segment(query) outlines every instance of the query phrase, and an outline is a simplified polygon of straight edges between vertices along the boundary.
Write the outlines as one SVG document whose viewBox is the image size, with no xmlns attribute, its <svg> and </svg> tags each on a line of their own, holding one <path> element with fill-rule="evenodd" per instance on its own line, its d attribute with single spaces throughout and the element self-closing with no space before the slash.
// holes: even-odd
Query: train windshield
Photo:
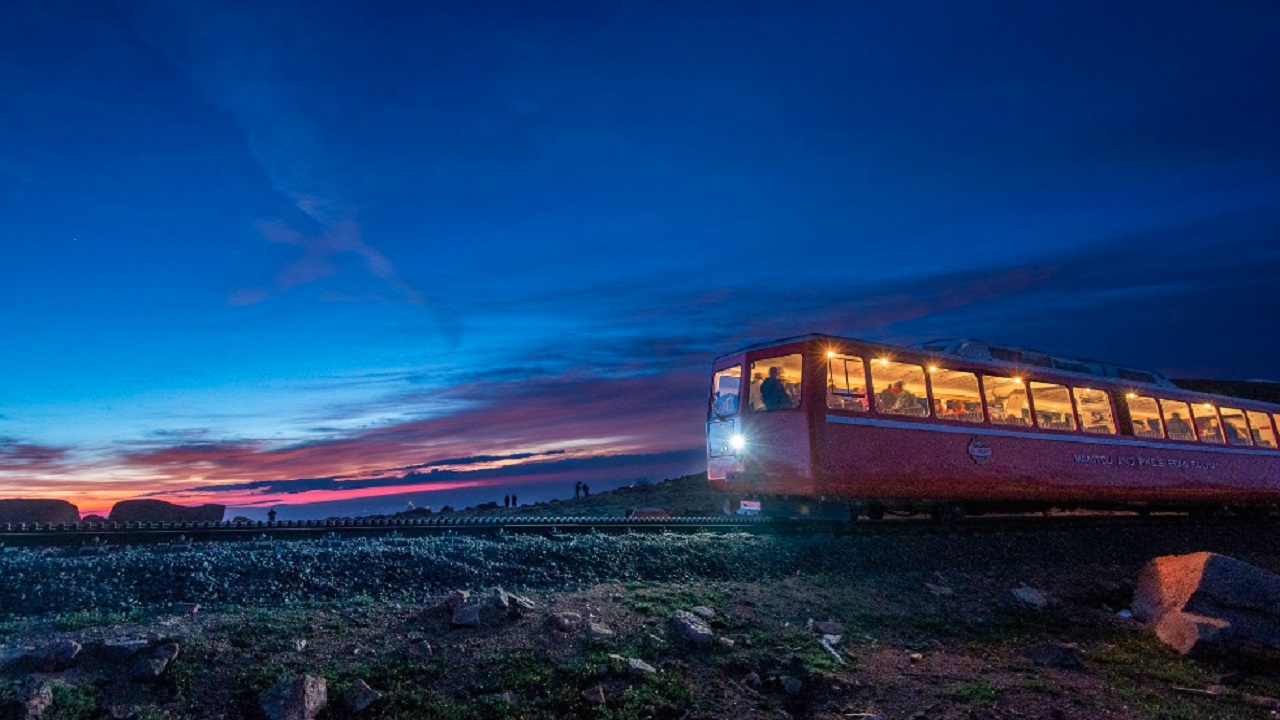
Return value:
<svg viewBox="0 0 1280 720">
<path fill-rule="evenodd" d="M 710 411 L 711 418 L 735 415 L 738 411 L 741 383 L 742 368 L 739 364 L 720 371 L 714 374 Z"/>
<path fill-rule="evenodd" d="M 801 397 L 802 356 L 798 353 L 753 362 L 751 368 L 751 390 L 750 401 L 752 411 L 766 411 L 790 409 L 799 406 Z"/>
<path fill-rule="evenodd" d="M 827 407 L 864 412 L 869 409 L 865 380 L 865 366 L 862 358 L 832 355 L 828 359 Z"/>
</svg>

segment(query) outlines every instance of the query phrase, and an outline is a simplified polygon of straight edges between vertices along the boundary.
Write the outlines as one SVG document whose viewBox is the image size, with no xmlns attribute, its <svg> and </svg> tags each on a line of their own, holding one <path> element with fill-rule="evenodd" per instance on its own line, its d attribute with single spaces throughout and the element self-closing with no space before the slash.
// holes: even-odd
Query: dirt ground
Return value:
<svg viewBox="0 0 1280 720">
<path fill-rule="evenodd" d="M 1138 567 L 1155 554 L 1203 549 L 1231 554 L 1276 572 L 1280 565 L 1271 525 L 1225 529 L 1208 525 L 1202 528 L 1095 530 L 1083 535 L 1025 533 L 1017 538 L 964 535 L 912 538 L 798 540 L 809 553 L 846 559 L 847 570 L 791 560 L 785 574 L 763 565 L 701 578 L 567 583 L 564 587 L 513 588 L 534 605 L 516 616 L 491 602 L 501 576 L 478 576 L 466 604 L 480 607 L 479 626 L 455 627 L 452 610 L 435 608 L 445 589 L 418 600 L 394 600 L 354 585 L 337 599 L 241 603 L 200 608 L 145 607 L 124 612 L 91 610 L 16 615 L 0 620 L 0 663 L 64 638 L 84 648 L 72 667 L 51 672 L 12 661 L 0 675 L 0 693 L 10 700 L 35 679 L 52 681 L 54 702 L 43 718 L 232 719 L 265 717 L 259 696 L 282 677 L 309 675 L 325 678 L 329 703 L 319 718 L 658 718 L 662 719 L 915 718 L 1276 718 L 1268 698 L 1280 697 L 1280 657 L 1261 651 L 1204 659 L 1185 659 L 1160 644 L 1149 629 L 1124 616 Z M 181 653 L 154 679 L 131 678 L 123 648 L 146 651 L 165 641 L 177 642 Z M 677 611 L 707 613 L 715 640 L 704 648 L 684 639 L 672 623 Z M 354 714 L 346 701 L 360 680 L 382 695 L 367 708 Z M 1014 589 L 1038 590 L 1044 604 L 1017 599 Z M 648 664 L 654 673 L 629 668 L 632 658 Z"/>
</svg>

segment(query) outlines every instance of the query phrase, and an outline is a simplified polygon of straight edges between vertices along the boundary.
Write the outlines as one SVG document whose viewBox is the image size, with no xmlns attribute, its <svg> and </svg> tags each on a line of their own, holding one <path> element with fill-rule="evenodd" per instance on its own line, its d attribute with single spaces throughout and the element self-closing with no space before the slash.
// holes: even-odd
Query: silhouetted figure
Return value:
<svg viewBox="0 0 1280 720">
<path fill-rule="evenodd" d="M 582 492 L 584 498 L 589 497 L 590 493 L 589 485 L 582 483 Z"/>
<path fill-rule="evenodd" d="M 504 498 L 504 507 L 509 508 L 511 505 L 511 496 L 509 495 L 505 495 Z"/>
<path fill-rule="evenodd" d="M 511 496 L 511 506 L 516 508 L 517 504 L 517 497 L 514 493 Z"/>
<path fill-rule="evenodd" d="M 276 519 L 277 515 L 277 511 L 274 509 L 270 509 L 268 512 L 268 523 L 274 523 Z"/>
<path fill-rule="evenodd" d="M 579 498 L 581 495 L 583 484 L 581 481 L 576 481 L 574 487 L 575 499 Z"/>
<path fill-rule="evenodd" d="M 791 407 L 791 401 L 784 382 L 780 377 L 781 367 L 770 367 L 768 377 L 761 384 L 759 389 L 761 400 L 767 410 L 785 409 Z"/>
</svg>

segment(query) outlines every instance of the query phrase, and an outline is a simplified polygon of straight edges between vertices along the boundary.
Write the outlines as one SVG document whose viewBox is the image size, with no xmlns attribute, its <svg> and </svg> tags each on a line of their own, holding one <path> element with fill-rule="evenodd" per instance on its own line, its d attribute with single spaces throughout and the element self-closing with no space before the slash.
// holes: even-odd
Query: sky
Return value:
<svg viewBox="0 0 1280 720">
<path fill-rule="evenodd" d="M 1181 377 L 1278 380 L 1280 296 L 1280 5 L 1265 0 L 1218 3 L 680 2 L 210 2 L 7 0 L 0 24 L 0 497 L 59 497 L 95 513 L 128 496 L 226 504 L 252 518 L 280 505 L 281 518 L 396 511 L 407 506 L 566 496 L 579 479 L 603 488 L 703 470 L 703 415 L 712 359 L 746 344 L 816 331 L 902 344 L 955 336 L 1104 360 Z"/>
</svg>

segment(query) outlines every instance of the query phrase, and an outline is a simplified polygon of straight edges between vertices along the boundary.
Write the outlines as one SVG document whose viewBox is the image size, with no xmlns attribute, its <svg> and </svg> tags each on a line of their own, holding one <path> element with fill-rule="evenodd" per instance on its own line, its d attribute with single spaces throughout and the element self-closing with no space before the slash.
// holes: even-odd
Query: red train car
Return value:
<svg viewBox="0 0 1280 720">
<path fill-rule="evenodd" d="M 909 348 L 821 335 L 809 335 L 749 347 L 715 360 L 707 426 L 709 478 L 714 487 L 787 509 L 822 499 L 876 519 L 888 511 L 930 512 L 949 518 L 989 511 L 1027 511 L 1068 508 L 1198 511 L 1225 508 L 1268 510 L 1280 505 L 1280 452 L 1277 448 L 1278 405 L 1183 390 L 1156 373 L 972 341 L 940 341 Z"/>
</svg>

